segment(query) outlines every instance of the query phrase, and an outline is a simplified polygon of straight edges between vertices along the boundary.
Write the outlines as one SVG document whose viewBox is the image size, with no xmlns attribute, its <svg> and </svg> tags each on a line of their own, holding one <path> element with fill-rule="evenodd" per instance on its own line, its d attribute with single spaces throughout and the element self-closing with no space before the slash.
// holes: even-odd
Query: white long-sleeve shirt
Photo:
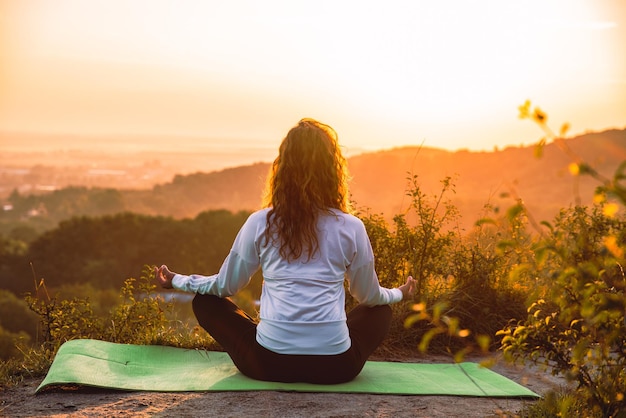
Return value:
<svg viewBox="0 0 626 418">
<path fill-rule="evenodd" d="M 265 244 L 264 237 L 268 209 L 263 209 L 252 214 L 241 228 L 228 255 L 217 274 L 209 276 L 176 274 L 172 281 L 173 287 L 183 291 L 227 297 L 233 295 L 249 283 L 251 276 L 261 267 L 264 279 L 260 303 L 260 319 L 257 329 L 257 340 L 259 344 L 272 351 L 285 354 L 309 354 L 328 355 L 344 353 L 351 344 L 346 322 L 344 282 L 346 275 L 349 281 L 349 290 L 358 302 L 370 306 L 397 303 L 403 298 L 399 288 L 389 289 L 380 286 L 374 267 L 374 258 L 370 241 L 362 221 L 354 216 L 334 209 L 333 215 L 320 215 L 318 222 L 319 251 L 308 261 L 305 256 L 298 260 L 288 262 L 280 256 L 278 245 Z"/>
</svg>

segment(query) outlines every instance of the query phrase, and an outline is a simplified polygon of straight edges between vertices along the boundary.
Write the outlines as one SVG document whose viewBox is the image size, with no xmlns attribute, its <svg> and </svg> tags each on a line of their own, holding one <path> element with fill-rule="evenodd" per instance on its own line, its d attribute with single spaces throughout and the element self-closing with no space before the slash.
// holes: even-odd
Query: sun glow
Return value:
<svg viewBox="0 0 626 418">
<path fill-rule="evenodd" d="M 602 9 L 593 1 L 537 1 L 524 2 L 478 1 L 394 1 L 390 2 L 322 1 L 311 3 L 276 1 L 132 1 L 27 0 L 2 4 L 4 32 L 3 61 L 8 63 L 1 78 L 0 130 L 203 135 L 210 137 L 276 140 L 301 116 L 313 116 L 334 125 L 344 141 L 354 148 L 384 147 L 425 142 L 430 147 L 482 149 L 535 140 L 535 132 L 516 125 L 516 106 L 529 98 L 580 130 L 623 126 L 626 107 L 626 63 L 623 55 L 626 8 L 617 1 L 606 1 Z"/>
</svg>

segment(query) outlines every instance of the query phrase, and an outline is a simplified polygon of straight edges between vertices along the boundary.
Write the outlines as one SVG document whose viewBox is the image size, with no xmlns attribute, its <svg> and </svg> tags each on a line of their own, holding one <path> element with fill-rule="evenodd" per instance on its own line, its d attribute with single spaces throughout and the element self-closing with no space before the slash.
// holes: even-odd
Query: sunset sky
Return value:
<svg viewBox="0 0 626 418">
<path fill-rule="evenodd" d="M 237 143 L 274 147 L 301 117 L 314 117 L 335 127 L 344 146 L 351 150 L 387 148 L 410 144 L 441 148 L 483 150 L 535 142 L 542 135 L 534 125 L 517 119 L 517 107 L 528 99 L 545 110 L 556 130 L 565 122 L 571 123 L 571 134 L 626 127 L 626 0 L 436 1 L 342 1 L 79 0 L 0 0 L 0 129 L 2 142 L 11 140 L 7 132 L 35 132 L 52 134 L 175 136 L 181 141 L 215 141 L 226 146 Z"/>
</svg>

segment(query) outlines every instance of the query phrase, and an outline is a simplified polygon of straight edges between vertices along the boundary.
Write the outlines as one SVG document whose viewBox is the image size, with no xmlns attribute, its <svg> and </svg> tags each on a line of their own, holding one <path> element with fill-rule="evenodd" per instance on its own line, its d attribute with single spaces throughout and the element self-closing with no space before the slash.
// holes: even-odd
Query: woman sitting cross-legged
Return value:
<svg viewBox="0 0 626 418">
<path fill-rule="evenodd" d="M 272 165 L 263 209 L 251 214 L 238 233 L 229 254 L 216 274 L 208 276 L 175 274 L 164 265 L 154 270 L 157 279 L 163 287 L 196 293 L 193 302 L 193 311 L 199 323 L 226 351 L 242 374 L 255 379 L 269 381 L 332 384 L 350 381 L 359 374 L 368 358 L 380 344 L 388 332 L 392 317 L 391 304 L 412 296 L 416 284 L 410 276 L 402 286 L 392 289 L 382 287 L 375 272 L 373 251 L 363 223 L 349 211 L 346 161 L 341 152 L 335 131 L 331 127 L 311 119 L 303 119 L 290 130 L 280 145 L 279 154 Z M 260 302 L 260 320 L 256 322 L 233 303 L 230 298 L 249 283 L 251 276 L 260 268 L 264 277 Z M 360 303 L 346 315 L 344 280 L 348 281 L 350 294 Z"/>
</svg>

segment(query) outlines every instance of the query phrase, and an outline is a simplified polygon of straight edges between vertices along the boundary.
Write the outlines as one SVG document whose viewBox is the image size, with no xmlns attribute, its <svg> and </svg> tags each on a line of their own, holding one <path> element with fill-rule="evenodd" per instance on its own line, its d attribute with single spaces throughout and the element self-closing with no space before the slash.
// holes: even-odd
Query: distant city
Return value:
<svg viewBox="0 0 626 418">
<path fill-rule="evenodd" d="M 22 194 L 49 192 L 68 186 L 107 187 L 119 189 L 146 189 L 160 183 L 169 182 L 177 174 L 187 174 L 195 172 L 210 172 L 260 162 L 270 162 L 275 156 L 276 150 L 251 146 L 242 148 L 226 141 L 220 144 L 203 144 L 193 151 L 188 144 L 177 151 L 175 139 L 166 148 L 161 138 L 151 150 L 148 144 L 142 142 L 143 151 L 125 149 L 119 140 L 108 144 L 100 145 L 72 140 L 58 142 L 59 149 L 52 148 L 50 137 L 47 142 L 44 137 L 35 139 L 18 137 L 14 139 L 3 133 L 0 138 L 0 200 L 4 199 L 15 190 Z M 130 148 L 137 148 L 139 144 L 135 144 Z"/>
<path fill-rule="evenodd" d="M 16 190 L 21 194 L 34 194 L 52 191 L 70 186 L 100 187 L 122 189 L 144 189 L 170 181 L 177 174 L 183 175 L 198 172 L 210 172 L 262 162 L 271 162 L 277 154 L 277 146 L 259 145 L 257 141 L 245 140 L 157 136 L 153 137 L 143 136 L 84 137 L 78 136 L 12 133 L 0 132 L 0 203 Z M 364 150 L 353 149 L 344 151 L 349 156 L 358 154 Z"/>
</svg>

